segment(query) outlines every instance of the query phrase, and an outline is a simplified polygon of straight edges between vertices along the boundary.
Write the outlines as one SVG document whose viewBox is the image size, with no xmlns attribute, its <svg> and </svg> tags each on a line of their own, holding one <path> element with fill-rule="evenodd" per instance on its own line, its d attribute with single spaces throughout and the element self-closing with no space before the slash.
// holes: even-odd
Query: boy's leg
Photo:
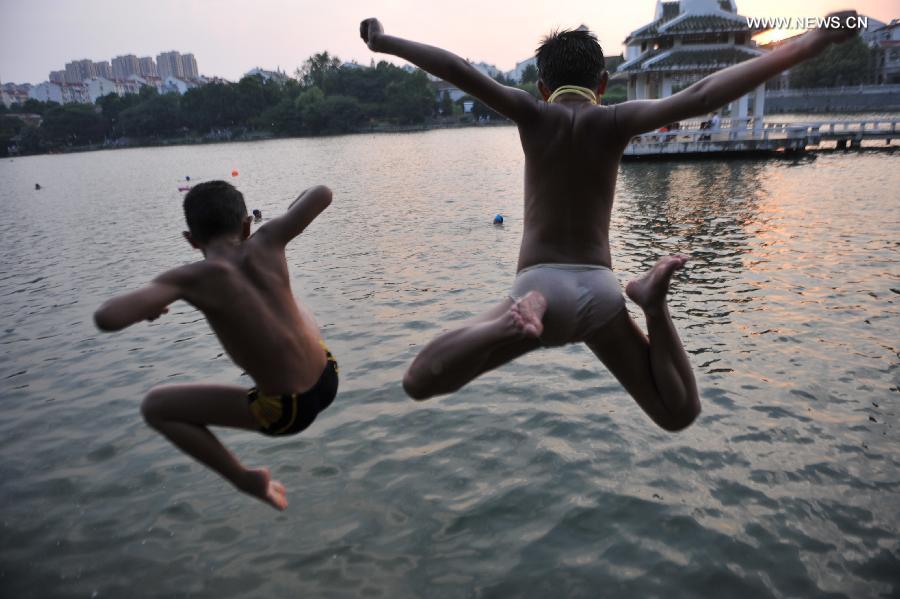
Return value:
<svg viewBox="0 0 900 599">
<path fill-rule="evenodd" d="M 403 382 L 404 389 L 413 399 L 422 400 L 438 395 L 454 392 L 481 374 L 506 363 L 540 346 L 539 337 L 543 330 L 542 319 L 547 307 L 546 301 L 540 293 L 532 291 L 516 302 L 510 299 L 505 300 L 486 313 L 472 320 L 465 326 L 443 334 L 433 340 L 417 355 L 404 377 Z"/>
<path fill-rule="evenodd" d="M 684 266 L 688 256 L 676 255 L 660 259 L 655 266 L 642 277 L 629 283 L 626 288 L 626 294 L 642 308 L 646 316 L 649 338 L 645 336 L 624 309 L 587 341 L 588 345 L 644 410 L 659 426 L 672 432 L 688 427 L 700 413 L 699 397 L 691 366 L 668 311 L 666 296 L 672 274 Z"/>
<path fill-rule="evenodd" d="M 279 482 L 272 480 L 266 468 L 248 469 L 208 430 L 207 425 L 220 426 L 258 431 L 259 427 L 249 408 L 246 388 L 230 385 L 194 384 L 182 384 L 155 387 L 148 393 L 142 405 L 142 412 L 147 423 L 165 436 L 176 446 L 225 478 L 240 490 L 270 504 L 281 511 L 287 506 L 284 486 Z"/>
</svg>

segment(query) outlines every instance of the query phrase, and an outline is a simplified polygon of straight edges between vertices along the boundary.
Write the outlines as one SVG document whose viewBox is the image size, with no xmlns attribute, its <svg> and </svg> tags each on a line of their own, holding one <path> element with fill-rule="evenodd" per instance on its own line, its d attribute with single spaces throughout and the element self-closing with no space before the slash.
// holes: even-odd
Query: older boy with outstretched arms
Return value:
<svg viewBox="0 0 900 599">
<path fill-rule="evenodd" d="M 184 209 L 189 231 L 184 233 L 188 242 L 203 253 L 205 259 L 164 272 L 144 288 L 109 300 L 95 312 L 95 322 L 101 330 L 116 331 L 143 320 L 153 320 L 168 311 L 167 305 L 181 299 L 201 310 L 231 359 L 254 380 L 255 388 L 215 384 L 181 384 L 155 387 L 146 397 L 141 408 L 147 422 L 182 450 L 221 475 L 240 490 L 282 510 L 288 505 L 283 484 L 270 478 L 268 468 L 247 469 L 206 427 L 221 426 L 257 431 L 270 435 L 292 435 L 306 428 L 332 401 L 338 389 L 337 364 L 323 344 L 315 319 L 292 295 L 284 246 L 302 232 L 331 202 L 331 190 L 322 186 L 310 188 L 298 197 L 283 216 L 270 220 L 250 236 L 250 219 L 241 192 L 222 180 L 198 184 L 185 196 Z"/>
<path fill-rule="evenodd" d="M 546 103 L 537 100 L 527 92 L 499 84 L 457 56 L 445 50 L 385 34 L 378 19 L 363 20 L 359 33 L 372 51 L 393 54 L 458 87 L 516 123 L 525 157 L 524 231 L 519 254 L 517 274 L 510 296 L 466 325 L 435 338 L 416 357 L 402 381 L 407 393 L 418 400 L 456 391 L 481 374 L 540 347 L 584 341 L 653 420 L 667 431 L 685 429 L 701 412 L 698 393 L 691 366 L 668 311 L 666 297 L 671 276 L 689 260 L 685 255 L 664 256 L 644 275 L 626 285 L 626 294 L 645 312 L 649 337 L 644 335 L 629 316 L 616 278 L 610 270 L 609 227 L 619 160 L 629 140 L 635 135 L 709 112 L 739 98 L 782 71 L 816 55 L 830 45 L 854 35 L 852 30 L 816 30 L 765 55 L 724 69 L 667 98 L 627 102 L 609 107 L 596 105 L 608 82 L 602 51 L 593 34 L 585 31 L 567 31 L 548 36 L 537 51 L 538 87 Z M 838 13 L 843 20 L 856 13 Z"/>
</svg>

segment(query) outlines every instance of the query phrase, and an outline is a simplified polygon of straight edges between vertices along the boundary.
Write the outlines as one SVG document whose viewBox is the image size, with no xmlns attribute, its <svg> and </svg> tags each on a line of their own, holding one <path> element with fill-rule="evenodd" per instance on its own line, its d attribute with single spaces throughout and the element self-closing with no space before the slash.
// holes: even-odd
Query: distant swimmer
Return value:
<svg viewBox="0 0 900 599">
<path fill-rule="evenodd" d="M 261 432 L 271 436 L 293 435 L 309 427 L 320 413 L 331 404 L 338 390 L 338 365 L 321 338 L 321 334 L 312 313 L 293 298 L 284 247 L 307 228 L 332 201 L 331 191 L 325 186 L 312 187 L 299 196 L 284 215 L 270 220 L 250 236 L 250 219 L 241 192 L 222 180 L 197 184 L 184 199 L 184 210 L 189 231 L 183 234 L 190 244 L 203 253 L 204 259 L 163 273 L 142 289 L 110 299 L 95 312 L 95 322 L 102 331 L 117 331 L 143 320 L 151 321 L 168 312 L 169 304 L 182 299 L 200 310 L 235 363 L 250 375 L 256 386 L 249 388 L 218 384 L 187 384 L 165 385 L 153 388 L 144 399 L 141 410 L 147 422 L 183 451 L 227 479 L 239 490 L 282 510 L 288 505 L 284 485 L 271 478 L 267 468 L 247 468 L 211 434 L 207 426 L 221 426 Z"/>
<path fill-rule="evenodd" d="M 262 212 L 258 209 L 254 209 L 252 212 L 254 220 L 254 222 L 258 222 L 257 223 L 262 221 Z"/>
<path fill-rule="evenodd" d="M 41 190 L 42 188 L 40 184 L 36 183 L 35 186 L 35 190 Z"/>
<path fill-rule="evenodd" d="M 632 137 L 670 123 L 708 113 L 747 94 L 778 73 L 821 53 L 827 47 L 855 36 L 855 30 L 818 29 L 763 55 L 717 72 L 667 98 L 626 102 L 608 107 L 596 104 L 609 82 L 603 54 L 595 36 L 586 30 L 562 31 L 545 37 L 536 54 L 541 102 L 524 90 L 505 86 L 480 72 L 465 60 L 445 50 L 386 34 L 378 19 L 367 19 L 360 24 L 360 35 L 372 51 L 393 54 L 450 83 L 516 123 L 525 157 L 524 228 L 515 280 L 508 297 L 461 328 L 444 333 L 423 347 L 403 378 L 404 390 L 417 401 L 456 391 L 475 378 L 538 348 L 585 342 L 657 425 L 672 432 L 689 426 L 700 413 L 699 397 L 690 362 L 673 324 L 666 299 L 672 275 L 684 267 L 689 257 L 681 254 L 663 257 L 650 270 L 627 285 L 624 293 L 644 311 L 650 338 L 643 334 L 627 312 L 621 288 L 611 269 L 609 230 L 619 160 Z M 847 24 L 855 12 L 836 14 Z"/>
</svg>

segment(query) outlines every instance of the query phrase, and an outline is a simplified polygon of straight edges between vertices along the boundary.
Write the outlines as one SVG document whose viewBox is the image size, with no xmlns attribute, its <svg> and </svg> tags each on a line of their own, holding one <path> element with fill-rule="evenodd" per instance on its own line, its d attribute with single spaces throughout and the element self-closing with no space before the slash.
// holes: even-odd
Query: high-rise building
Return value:
<svg viewBox="0 0 900 599">
<path fill-rule="evenodd" d="M 149 56 L 138 58 L 139 64 L 138 74 L 142 77 L 159 77 L 157 66 L 152 57 Z"/>
<path fill-rule="evenodd" d="M 181 56 L 181 62 L 182 64 L 184 77 L 188 79 L 195 79 L 199 77 L 197 62 L 192 52 Z"/>
<path fill-rule="evenodd" d="M 56 71 L 51 71 L 49 75 L 49 82 L 61 84 L 66 82 L 66 70 L 58 70 Z"/>
<path fill-rule="evenodd" d="M 112 79 L 112 72 L 111 67 L 109 61 L 101 61 L 99 62 L 94 62 L 93 65 L 95 72 L 96 76 L 105 78 L 106 79 Z"/>
<path fill-rule="evenodd" d="M 67 63 L 65 67 L 66 79 L 66 83 L 82 83 L 84 80 L 97 75 L 93 62 L 88 59 L 83 59 Z"/>
<path fill-rule="evenodd" d="M 119 56 L 112 59 L 112 78 L 116 80 L 124 80 L 129 76 L 135 74 L 139 74 L 139 62 L 136 56 L 132 54 Z"/>
<path fill-rule="evenodd" d="M 160 77 L 164 79 L 170 76 L 180 78 L 184 78 L 184 70 L 180 53 L 176 51 L 169 51 L 157 55 L 157 66 Z"/>
</svg>

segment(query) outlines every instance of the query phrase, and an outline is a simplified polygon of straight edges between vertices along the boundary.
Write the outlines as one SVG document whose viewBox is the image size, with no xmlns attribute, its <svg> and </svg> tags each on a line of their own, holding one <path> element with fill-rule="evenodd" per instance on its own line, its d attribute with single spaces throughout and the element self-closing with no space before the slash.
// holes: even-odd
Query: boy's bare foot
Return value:
<svg viewBox="0 0 900 599">
<path fill-rule="evenodd" d="M 284 486 L 278 480 L 272 480 L 268 468 L 246 470 L 246 482 L 239 487 L 242 491 L 263 501 L 269 504 L 280 511 L 285 509 L 288 503 Z"/>
<path fill-rule="evenodd" d="M 671 278 L 676 270 L 680 270 L 690 258 L 682 253 L 661 258 L 649 271 L 641 277 L 628 283 L 625 290 L 628 297 L 646 311 L 651 311 L 663 307 Z"/>
<path fill-rule="evenodd" d="M 543 327 L 542 320 L 547 308 L 547 303 L 545 297 L 537 291 L 531 291 L 514 303 L 510 308 L 510 313 L 512 316 L 516 327 L 524 336 L 538 338 L 543 331 Z"/>
</svg>

